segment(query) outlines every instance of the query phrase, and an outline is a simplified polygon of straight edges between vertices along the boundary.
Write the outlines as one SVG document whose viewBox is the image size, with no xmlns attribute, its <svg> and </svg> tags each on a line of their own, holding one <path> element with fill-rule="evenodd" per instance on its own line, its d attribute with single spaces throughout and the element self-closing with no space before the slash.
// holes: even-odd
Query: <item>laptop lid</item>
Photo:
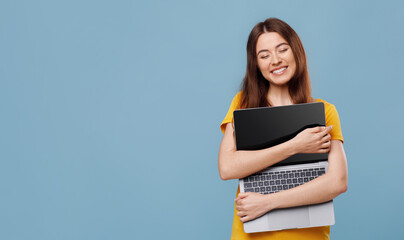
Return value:
<svg viewBox="0 0 404 240">
<path fill-rule="evenodd" d="M 258 150 L 274 146 L 287 141 L 291 139 L 304 129 L 313 127 L 326 125 L 325 116 L 324 103 L 320 102 L 308 103 L 283 106 L 254 108 L 237 110 L 233 112 L 236 143 L 237 150 Z M 328 153 L 316 153 L 306 154 L 300 153 L 292 156 L 272 166 L 278 166 L 294 164 L 308 163 L 328 160 Z"/>
</svg>

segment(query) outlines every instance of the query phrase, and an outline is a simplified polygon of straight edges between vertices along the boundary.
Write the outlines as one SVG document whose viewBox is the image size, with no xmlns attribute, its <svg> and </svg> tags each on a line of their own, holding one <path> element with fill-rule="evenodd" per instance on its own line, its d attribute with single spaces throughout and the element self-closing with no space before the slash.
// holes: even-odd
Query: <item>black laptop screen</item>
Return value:
<svg viewBox="0 0 404 240">
<path fill-rule="evenodd" d="M 324 103 L 318 102 L 314 103 L 298 104 L 285 106 L 256 108 L 237 110 L 233 112 L 236 142 L 237 150 L 259 150 L 274 146 L 289 140 L 296 136 L 298 133 L 307 128 L 326 125 L 324 107 Z M 328 153 L 318 153 L 314 154 L 296 154 L 278 163 L 274 166 L 313 162 L 328 159 Z"/>
</svg>

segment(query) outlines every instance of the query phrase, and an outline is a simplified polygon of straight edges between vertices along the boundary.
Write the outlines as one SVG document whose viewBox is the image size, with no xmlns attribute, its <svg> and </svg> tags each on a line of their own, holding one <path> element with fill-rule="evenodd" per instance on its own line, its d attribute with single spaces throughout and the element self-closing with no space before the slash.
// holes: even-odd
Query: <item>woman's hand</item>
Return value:
<svg viewBox="0 0 404 240">
<path fill-rule="evenodd" d="M 327 127 L 320 127 L 308 128 L 304 130 L 297 135 L 292 139 L 292 145 L 295 149 L 296 153 L 325 153 L 330 151 L 331 141 L 331 137 L 329 133 L 332 129 L 332 125 Z"/>
<path fill-rule="evenodd" d="M 264 195 L 257 193 L 251 192 L 246 193 L 239 193 L 238 197 L 235 200 L 236 204 L 237 216 L 239 216 L 241 221 L 244 222 L 252 220 L 263 215 L 273 209 L 274 209 L 273 205 L 270 200 L 270 195 Z"/>
</svg>

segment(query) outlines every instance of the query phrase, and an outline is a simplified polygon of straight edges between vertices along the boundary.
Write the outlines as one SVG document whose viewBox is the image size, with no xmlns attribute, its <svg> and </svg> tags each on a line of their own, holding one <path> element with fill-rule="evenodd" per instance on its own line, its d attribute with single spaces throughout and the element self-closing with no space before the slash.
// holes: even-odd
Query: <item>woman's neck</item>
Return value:
<svg viewBox="0 0 404 240">
<path fill-rule="evenodd" d="M 279 86 L 275 85 L 270 85 L 267 96 L 267 98 L 271 105 L 274 106 L 292 105 L 293 103 L 289 93 L 288 86 L 286 85 Z"/>
</svg>

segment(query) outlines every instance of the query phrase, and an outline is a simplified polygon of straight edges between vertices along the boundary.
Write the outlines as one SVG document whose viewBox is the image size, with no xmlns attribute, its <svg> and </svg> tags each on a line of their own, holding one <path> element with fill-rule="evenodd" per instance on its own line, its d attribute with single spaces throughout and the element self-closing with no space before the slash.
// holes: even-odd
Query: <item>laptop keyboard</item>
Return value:
<svg viewBox="0 0 404 240">
<path fill-rule="evenodd" d="M 263 194 L 267 194 L 274 193 L 279 191 L 293 188 L 312 180 L 325 173 L 325 168 L 308 168 L 310 169 L 294 170 L 271 172 L 262 172 L 251 175 L 243 179 L 244 181 L 244 188 L 245 192 L 255 192 Z"/>
</svg>

